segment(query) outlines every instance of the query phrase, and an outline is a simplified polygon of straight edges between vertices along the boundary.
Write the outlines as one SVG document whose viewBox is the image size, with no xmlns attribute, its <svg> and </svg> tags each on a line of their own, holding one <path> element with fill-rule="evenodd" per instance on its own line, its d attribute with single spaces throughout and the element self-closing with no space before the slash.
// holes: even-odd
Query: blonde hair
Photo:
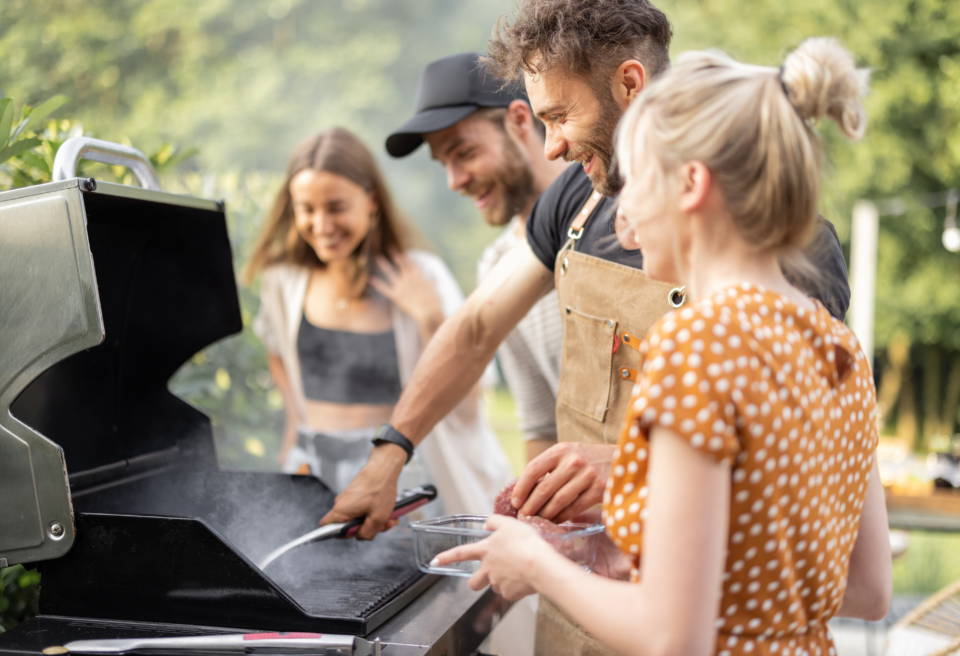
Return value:
<svg viewBox="0 0 960 656">
<path fill-rule="evenodd" d="M 863 136 L 867 121 L 860 97 L 868 85 L 868 71 L 856 68 L 852 56 L 832 38 L 814 38 L 806 41 L 786 57 L 782 69 L 741 64 L 719 52 L 693 52 L 682 55 L 676 65 L 647 88 L 625 113 L 617 140 L 618 159 L 623 172 L 627 174 L 634 158 L 645 152 L 659 160 L 663 174 L 685 162 L 700 161 L 708 168 L 724 194 L 727 205 L 743 238 L 760 249 L 776 249 L 790 261 L 812 237 L 816 220 L 820 181 L 821 151 L 813 123 L 824 115 L 834 120 L 848 137 L 855 140 Z"/>
</svg>

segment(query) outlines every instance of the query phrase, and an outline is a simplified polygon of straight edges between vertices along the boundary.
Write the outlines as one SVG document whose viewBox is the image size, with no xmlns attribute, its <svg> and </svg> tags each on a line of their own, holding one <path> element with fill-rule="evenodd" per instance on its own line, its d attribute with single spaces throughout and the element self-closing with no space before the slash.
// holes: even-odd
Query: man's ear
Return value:
<svg viewBox="0 0 960 656">
<path fill-rule="evenodd" d="M 613 74 L 611 81 L 611 90 L 613 97 L 621 107 L 624 111 L 646 86 L 647 78 L 644 66 L 638 60 L 629 60 L 622 63 Z"/>
<path fill-rule="evenodd" d="M 533 129 L 533 115 L 530 106 L 523 100 L 515 99 L 510 103 L 505 119 L 505 130 L 521 143 L 525 142 Z"/>
<path fill-rule="evenodd" d="M 701 162 L 694 160 L 681 165 L 679 173 L 681 189 L 680 209 L 686 212 L 692 212 L 702 209 L 711 191 L 713 184 L 711 171 Z"/>
</svg>

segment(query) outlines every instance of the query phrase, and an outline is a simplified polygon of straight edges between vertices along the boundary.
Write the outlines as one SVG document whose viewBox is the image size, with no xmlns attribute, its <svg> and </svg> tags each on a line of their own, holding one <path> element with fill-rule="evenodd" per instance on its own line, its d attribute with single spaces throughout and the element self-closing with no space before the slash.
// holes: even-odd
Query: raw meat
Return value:
<svg viewBox="0 0 960 656">
<path fill-rule="evenodd" d="M 564 530 L 551 520 L 536 515 L 532 516 L 520 514 L 517 508 L 514 508 L 511 503 L 512 494 L 518 479 L 514 479 L 503 488 L 498 494 L 495 500 L 495 514 L 515 517 L 537 529 L 543 535 L 564 534 Z"/>
<path fill-rule="evenodd" d="M 539 516 L 530 516 L 518 514 L 517 518 L 521 521 L 530 525 L 537 530 L 540 534 L 545 536 L 550 535 L 556 535 L 566 533 L 563 529 L 554 522 Z"/>
<path fill-rule="evenodd" d="M 499 492 L 495 500 L 495 513 L 516 518 L 537 530 L 559 553 L 576 562 L 584 561 L 587 550 L 594 549 L 596 542 L 582 539 L 567 540 L 563 537 L 569 532 L 578 528 L 570 524 L 559 525 L 552 521 L 537 515 L 532 516 L 521 514 L 510 504 L 513 491 L 518 479 L 514 479 Z"/>
<path fill-rule="evenodd" d="M 494 510 L 495 514 L 503 515 L 513 517 L 517 517 L 518 513 L 518 509 L 514 508 L 511 503 L 512 494 L 515 486 L 519 479 L 515 478 L 502 489 L 496 497 Z"/>
</svg>

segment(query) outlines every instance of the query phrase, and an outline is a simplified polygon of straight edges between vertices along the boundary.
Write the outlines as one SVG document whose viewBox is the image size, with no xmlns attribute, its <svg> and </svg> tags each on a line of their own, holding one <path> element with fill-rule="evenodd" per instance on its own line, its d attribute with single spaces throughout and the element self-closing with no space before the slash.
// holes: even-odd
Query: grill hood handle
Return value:
<svg viewBox="0 0 960 656">
<path fill-rule="evenodd" d="M 72 137 L 64 142 L 58 150 L 54 162 L 52 177 L 54 182 L 70 179 L 77 177 L 77 165 L 83 159 L 114 165 L 124 166 L 130 169 L 144 188 L 157 191 L 161 190 L 160 182 L 156 172 L 149 160 L 143 153 L 133 147 L 88 137 Z"/>
</svg>

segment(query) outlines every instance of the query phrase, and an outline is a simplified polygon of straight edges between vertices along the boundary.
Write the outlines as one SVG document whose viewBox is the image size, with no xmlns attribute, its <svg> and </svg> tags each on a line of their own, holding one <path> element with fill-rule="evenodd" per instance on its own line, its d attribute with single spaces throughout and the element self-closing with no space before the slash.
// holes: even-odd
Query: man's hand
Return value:
<svg viewBox="0 0 960 656">
<path fill-rule="evenodd" d="M 576 516 L 602 501 L 603 493 L 611 467 L 615 445 L 595 445 L 567 442 L 561 442 L 530 462 L 521 475 L 513 491 L 512 505 L 525 515 L 539 515 L 558 523 L 571 520 Z"/>
<path fill-rule="evenodd" d="M 378 533 L 391 527 L 396 523 L 388 521 L 396 502 L 398 478 L 407 458 L 406 452 L 396 444 L 381 444 L 374 448 L 367 463 L 345 490 L 336 498 L 334 507 L 320 520 L 320 525 L 345 522 L 360 517 L 366 518 L 356 535 L 358 540 L 372 540 Z"/>
</svg>

